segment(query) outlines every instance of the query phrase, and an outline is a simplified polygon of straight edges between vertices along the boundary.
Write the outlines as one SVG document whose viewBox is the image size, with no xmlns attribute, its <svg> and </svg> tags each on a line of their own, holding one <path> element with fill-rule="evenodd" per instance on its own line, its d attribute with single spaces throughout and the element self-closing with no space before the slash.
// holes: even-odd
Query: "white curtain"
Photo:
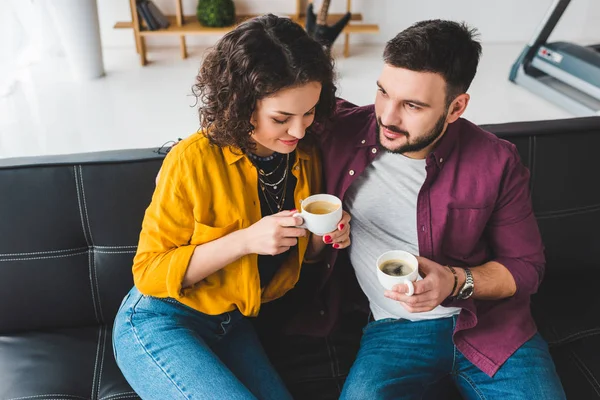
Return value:
<svg viewBox="0 0 600 400">
<path fill-rule="evenodd" d="M 61 55 L 62 47 L 54 24 L 49 12 L 48 5 L 52 0 L 0 0 L 0 97 L 8 96 L 14 91 L 19 81 L 26 78 L 28 67 L 43 60 Z"/>
</svg>

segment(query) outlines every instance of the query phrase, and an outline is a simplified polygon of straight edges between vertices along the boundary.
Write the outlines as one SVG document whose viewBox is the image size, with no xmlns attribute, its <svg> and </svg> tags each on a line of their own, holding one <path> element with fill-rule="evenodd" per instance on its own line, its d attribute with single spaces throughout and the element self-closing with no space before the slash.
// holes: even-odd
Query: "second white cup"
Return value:
<svg viewBox="0 0 600 400">
<path fill-rule="evenodd" d="M 408 252 L 400 250 L 384 252 L 376 261 L 377 276 L 380 283 L 385 289 L 390 290 L 396 285 L 401 283 L 407 285 L 408 289 L 407 296 L 412 296 L 414 293 L 414 287 L 413 283 L 419 278 L 418 267 L 418 261 L 415 256 Z M 382 271 L 381 267 L 388 262 L 396 262 L 401 263 L 409 270 L 403 271 L 403 275 L 391 275 Z"/>
</svg>

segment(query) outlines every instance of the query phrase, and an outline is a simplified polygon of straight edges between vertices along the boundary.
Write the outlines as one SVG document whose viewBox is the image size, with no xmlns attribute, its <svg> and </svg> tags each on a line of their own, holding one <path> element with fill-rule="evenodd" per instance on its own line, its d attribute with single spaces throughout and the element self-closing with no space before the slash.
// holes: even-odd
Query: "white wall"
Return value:
<svg viewBox="0 0 600 400">
<path fill-rule="evenodd" d="M 464 21 L 480 30 L 482 40 L 489 43 L 508 42 L 527 42 L 553 0 L 505 0 L 501 1 L 485 0 L 424 0 L 420 1 L 394 0 L 352 0 L 353 11 L 363 13 L 365 22 L 379 23 L 381 32 L 377 35 L 353 35 L 351 41 L 355 43 L 384 43 L 398 32 L 419 20 L 438 18 Z M 600 42 L 600 0 L 575 0 L 570 5 L 551 38 L 587 42 Z M 129 0 L 98 0 L 98 4 L 103 45 L 108 47 L 117 46 L 134 47 L 131 30 L 116 30 L 112 28 L 116 21 L 130 21 Z M 295 9 L 295 0 L 235 0 L 237 13 L 293 13 Z M 148 46 L 177 46 L 179 41 L 175 38 L 149 38 Z M 174 13 L 175 0 L 153 0 L 165 14 Z M 212 43 L 218 36 L 188 37 L 188 44 L 206 45 Z M 343 0 L 332 0 L 330 12 L 344 11 L 347 2 Z M 185 14 L 195 14 L 196 0 L 183 0 Z"/>
</svg>

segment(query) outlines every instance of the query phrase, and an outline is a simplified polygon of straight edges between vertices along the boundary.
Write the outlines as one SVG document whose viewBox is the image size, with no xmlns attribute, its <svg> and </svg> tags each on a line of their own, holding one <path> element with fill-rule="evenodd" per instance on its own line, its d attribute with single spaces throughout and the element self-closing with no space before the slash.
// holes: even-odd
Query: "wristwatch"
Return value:
<svg viewBox="0 0 600 400">
<path fill-rule="evenodd" d="M 474 291 L 474 282 L 472 274 L 469 268 L 464 268 L 464 271 L 466 275 L 466 279 L 464 284 L 459 291 L 456 297 L 457 299 L 461 300 L 465 300 L 469 298 L 473 295 Z"/>
</svg>

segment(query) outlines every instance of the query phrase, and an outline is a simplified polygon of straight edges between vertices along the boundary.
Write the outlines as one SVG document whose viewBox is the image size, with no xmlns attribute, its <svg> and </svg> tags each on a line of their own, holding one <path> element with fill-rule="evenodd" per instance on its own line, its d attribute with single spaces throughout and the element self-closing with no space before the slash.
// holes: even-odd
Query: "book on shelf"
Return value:
<svg viewBox="0 0 600 400">
<path fill-rule="evenodd" d="M 168 20 L 164 14 L 160 10 L 151 0 L 138 0 L 136 3 L 138 14 L 145 23 L 146 27 L 150 30 L 154 31 L 155 30 L 168 28 L 170 24 Z"/>
</svg>

